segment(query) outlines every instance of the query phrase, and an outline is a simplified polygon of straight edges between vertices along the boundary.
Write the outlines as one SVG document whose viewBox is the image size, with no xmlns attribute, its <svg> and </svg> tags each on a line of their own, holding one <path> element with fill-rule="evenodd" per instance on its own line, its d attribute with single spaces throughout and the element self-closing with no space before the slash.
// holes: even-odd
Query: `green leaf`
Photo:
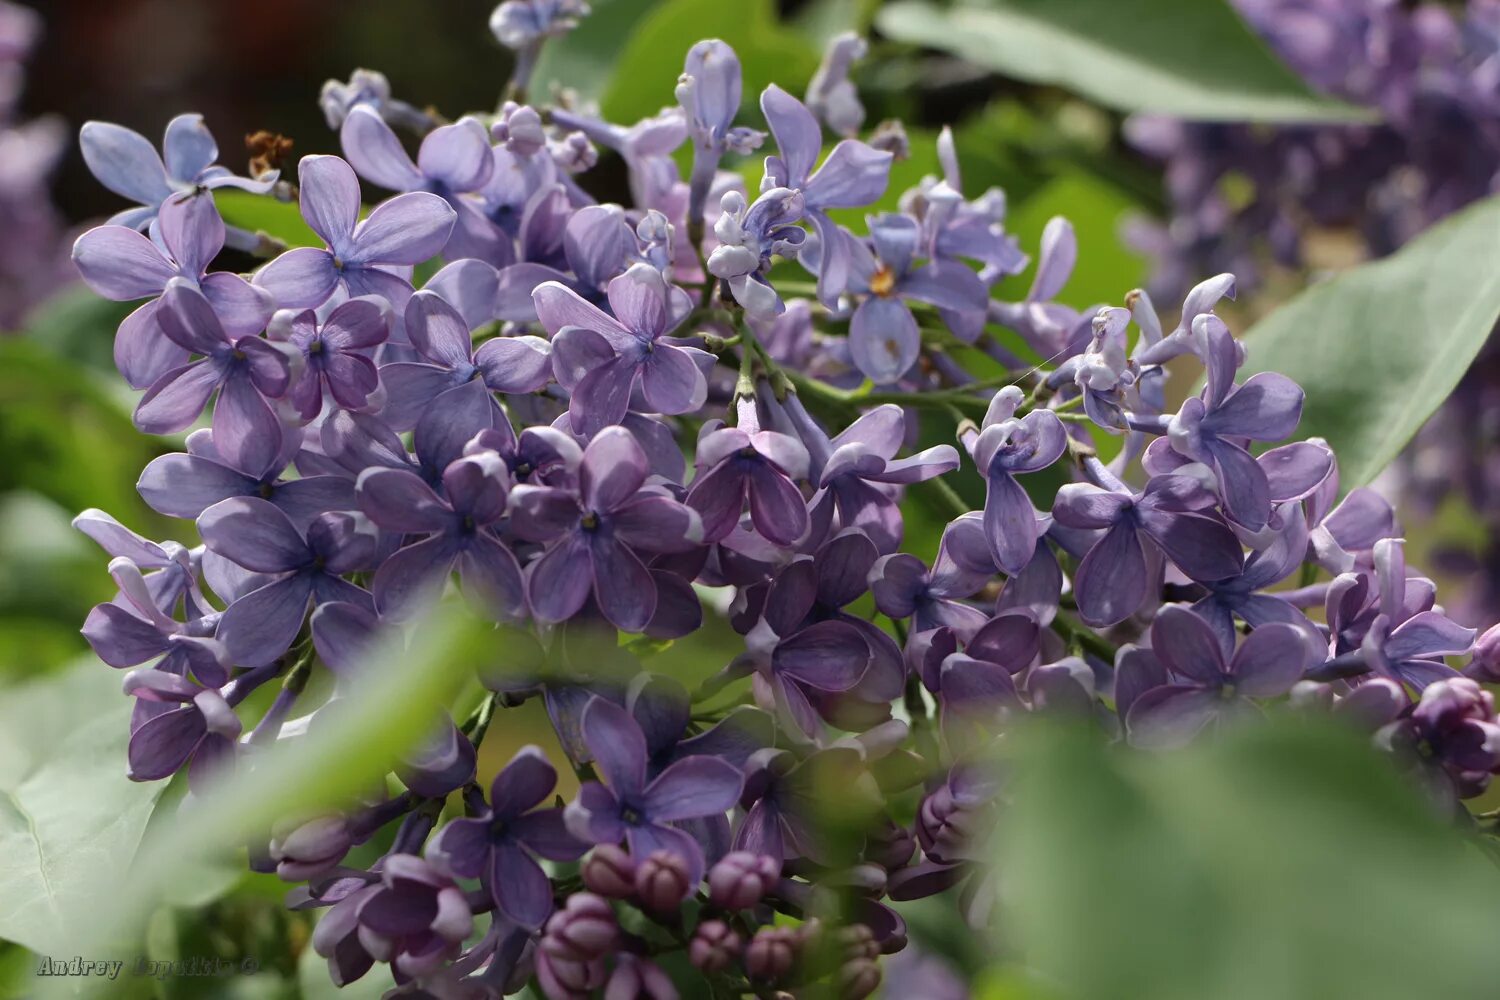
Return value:
<svg viewBox="0 0 1500 1000">
<path fill-rule="evenodd" d="M 99 873 L 124 871 L 139 842 L 161 787 L 130 782 L 124 773 L 131 704 L 120 692 L 119 674 L 91 659 L 47 679 L 8 689 L 0 705 L 0 900 L 0 936 L 42 954 L 76 954 L 82 929 L 100 902 Z"/>
<path fill-rule="evenodd" d="M 77 860 L 93 882 L 93 908 L 74 936 L 72 947 L 107 955 L 138 932 L 168 886 L 185 870 L 261 836 L 280 818 L 315 815 L 341 805 L 382 782 L 395 762 L 430 732 L 433 721 L 446 710 L 465 681 L 471 679 L 481 658 L 496 656 L 494 627 L 447 607 L 415 624 L 412 648 L 398 640 L 385 643 L 376 651 L 353 691 L 304 735 L 282 741 L 243 759 L 233 778 L 196 797 L 192 808 L 180 814 L 174 823 L 159 825 L 130 864 L 97 864 L 88 856 Z M 119 767 L 124 753 L 99 754 L 100 766 Z"/>
<path fill-rule="evenodd" d="M 1022 297 L 1035 269 L 1037 252 L 1045 225 L 1055 216 L 1065 216 L 1073 225 L 1079 248 L 1077 265 L 1057 300 L 1078 309 L 1123 302 L 1125 294 L 1145 280 L 1145 261 L 1122 245 L 1118 234 L 1123 220 L 1139 207 L 1128 195 L 1109 183 L 1078 170 L 1066 170 L 1013 210 L 1006 225 L 1033 259 L 1027 272 L 1009 281 L 1000 297 Z"/>
<path fill-rule="evenodd" d="M 1156 1000 L 1325 1000 L 1330 997 L 1397 1000 L 1418 996 L 1477 998 L 1493 995 L 1493 944 L 1500 932 L 1500 871 L 1405 785 L 1388 757 L 1378 756 L 1360 736 L 1323 724 L 1286 722 L 1257 725 L 1176 754 L 1146 755 L 1103 745 L 1089 733 L 1026 733 L 996 854 L 1009 908 L 1002 923 L 1022 962 L 1059 987 L 1060 996 L 1107 1000 L 1146 997 Z"/>
<path fill-rule="evenodd" d="M 140 531 L 160 524 L 137 496 L 132 486 L 142 467 L 161 451 L 153 440 L 137 433 L 129 417 L 128 402 L 99 374 L 56 355 L 34 340 L 23 338 L 0 339 L 0 452 L 7 457 L 0 469 L 0 493 L 23 487 L 51 498 L 65 509 L 75 512 L 89 506 L 102 507 Z"/>
<path fill-rule="evenodd" d="M 1500 313 L 1500 197 L 1491 197 L 1436 225 L 1389 258 L 1361 266 L 1307 290 L 1271 313 L 1248 332 L 1246 374 L 1277 370 L 1298 382 L 1307 394 L 1300 434 L 1325 437 L 1338 456 L 1343 489 L 1369 483 L 1396 455 L 1451 392 L 1490 335 Z"/>
<path fill-rule="evenodd" d="M 324 242 L 306 223 L 296 202 L 285 202 L 272 197 L 229 188 L 214 190 L 215 203 L 226 223 L 254 233 L 261 232 L 283 242 L 289 247 L 324 247 Z"/>
<path fill-rule="evenodd" d="M 792 93 L 800 94 L 816 68 L 820 54 L 805 38 L 778 25 L 773 0 L 739 0 L 733 4 L 717 0 L 667 0 L 641 19 L 626 39 L 618 32 L 613 39 L 620 52 L 601 100 L 602 115 L 610 121 L 632 123 L 675 103 L 674 92 L 688 49 L 701 39 L 719 38 L 733 46 L 742 66 L 746 121 L 759 120 L 758 99 L 763 88 L 774 81 Z"/>
<path fill-rule="evenodd" d="M 603 93 L 610 80 L 615 65 L 624 50 L 622 40 L 652 9 L 657 0 L 597 0 L 591 4 L 591 13 L 580 21 L 577 27 L 566 35 L 548 40 L 544 46 L 533 73 L 531 91 L 537 95 L 547 95 L 554 84 L 567 87 L 586 100 L 597 100 Z M 671 103 L 670 91 L 664 101 Z"/>
<path fill-rule="evenodd" d="M 1060 86 L 1116 110 L 1153 112 L 1200 120 L 1318 121 L 1369 118 L 1368 112 L 1317 94 L 1274 56 L 1224 0 L 982 0 L 946 7 L 924 0 L 901 0 L 885 5 L 877 16 L 877 27 L 890 38 L 949 52 L 993 71 L 1029 82 Z"/>
</svg>

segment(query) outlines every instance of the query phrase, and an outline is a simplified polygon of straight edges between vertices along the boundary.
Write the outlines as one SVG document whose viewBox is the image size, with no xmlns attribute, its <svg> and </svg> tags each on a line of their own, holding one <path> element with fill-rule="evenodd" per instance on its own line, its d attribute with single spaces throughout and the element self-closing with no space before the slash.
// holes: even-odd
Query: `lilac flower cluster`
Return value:
<svg viewBox="0 0 1500 1000">
<path fill-rule="evenodd" d="M 1304 400 L 1296 384 L 1271 373 L 1235 381 L 1245 352 L 1213 310 L 1234 284 L 1226 274 L 1195 287 L 1169 332 L 1144 291 L 1087 313 L 1054 302 L 1077 256 L 1071 227 L 1060 218 L 1047 227 L 1031 286 L 1018 301 L 994 293 L 1028 263 L 1004 228 L 1002 196 L 966 197 L 949 135 L 939 142 L 944 171 L 853 232 L 838 212 L 881 200 L 893 156 L 851 135 L 823 155 L 824 129 L 808 105 L 773 85 L 759 99 L 775 150 L 755 196 L 720 165 L 763 141 L 740 117 L 740 66 L 727 44 L 707 40 L 688 52 L 676 107 L 631 126 L 508 102 L 493 119 L 426 125 L 414 160 L 393 132 L 388 89 L 330 87 L 345 156 L 306 156 L 297 171 L 300 211 L 322 244 L 286 250 L 247 276 L 212 269 L 228 237 L 211 189 L 245 182 L 214 165 L 214 144 L 195 117 L 175 120 L 162 162 L 143 138 L 110 125 L 85 127 L 91 165 L 139 206 L 79 239 L 74 255 L 84 279 L 106 297 L 144 302 L 120 328 L 115 351 L 145 433 L 190 434 L 142 472 L 140 494 L 161 513 L 194 521 L 201 545 L 146 540 L 98 510 L 75 522 L 107 551 L 120 594 L 91 612 L 82 631 L 135 700 L 127 764 L 136 781 L 186 774 L 200 791 L 274 741 L 296 741 L 355 686 L 375 642 L 422 643 L 420 610 L 452 587 L 497 630 L 488 697 L 462 721 L 445 718 L 358 809 L 284 819 L 250 862 L 297 884 L 295 907 L 324 910 L 311 943 L 342 985 L 386 964 L 402 996 L 497 998 L 533 981 L 547 997 L 678 997 L 665 955 L 683 955 L 719 996 L 812 990 L 863 998 L 879 987 L 882 958 L 908 943 L 897 903 L 955 887 L 970 920 L 986 921 L 995 885 L 981 837 L 1006 794 L 981 761 L 1010 721 L 1032 713 L 1082 719 L 1138 746 L 1177 746 L 1281 703 L 1350 717 L 1453 808 L 1500 770 L 1500 728 L 1490 696 L 1444 661 L 1475 650 L 1475 634 L 1445 617 L 1429 580 L 1408 571 L 1390 507 L 1367 489 L 1340 498 L 1334 455 L 1319 441 L 1290 442 Z M 653 650 L 696 634 L 713 615 L 739 636 L 736 654 L 695 691 L 650 668 Z M 525 745 L 488 781 L 476 772 L 484 738 L 505 739 L 508 710 L 533 699 L 545 706 L 566 760 Z M 858 132 L 857 101 L 837 77 L 858 48 L 837 39 L 813 101 L 838 135 Z M 532 46 L 582 6 L 507 0 L 496 23 Z M 586 192 L 599 146 L 624 159 L 635 204 L 599 204 Z M 949 517 L 932 564 L 901 548 L 913 503 Z M 1187 355 L 1208 366 L 1202 393 L 1169 407 L 1164 364 Z M 913 451 L 918 412 L 957 421 L 955 442 Z M 947 347 L 957 340 L 1017 370 L 976 378 Z M 987 496 L 973 511 L 942 477 L 978 472 Z M 998 337 L 1004 327 L 1052 363 L 1027 371 Z M 1472 672 L 1494 676 L 1500 632 L 1478 643 Z M 274 681 L 280 691 L 255 718 L 246 699 Z M 359 179 L 396 193 L 365 211 Z M 694 170 L 683 180 L 672 153 L 691 139 Z M 309 676 L 326 667 L 333 695 L 315 698 Z M 580 782 L 575 794 L 558 796 L 560 763 Z"/>
<path fill-rule="evenodd" d="M 1442 3 L 1401 4 L 1380 0 L 1234 0 L 1238 11 L 1284 61 L 1317 90 L 1379 112 L 1378 124 L 1252 126 L 1243 124 L 1192 123 L 1141 115 L 1127 121 L 1126 137 L 1137 149 L 1164 163 L 1171 218 L 1167 227 L 1134 226 L 1136 241 L 1159 258 L 1152 291 L 1178 295 L 1200 272 L 1233 270 L 1247 288 L 1258 282 L 1270 263 L 1298 269 L 1319 259 L 1310 242 L 1329 229 L 1353 228 L 1370 256 L 1386 256 L 1431 223 L 1500 188 L 1500 5 L 1491 0 L 1467 0 L 1461 13 Z"/>
<path fill-rule="evenodd" d="M 39 38 L 42 20 L 32 9 L 0 0 L 0 224 L 10 236 L 0 248 L 0 331 L 17 329 L 29 310 L 73 277 L 66 258 L 65 224 L 53 204 L 49 186 L 53 173 L 67 146 L 67 135 L 63 123 L 50 115 L 22 122 L 16 113 L 25 82 L 24 63 Z"/>
</svg>

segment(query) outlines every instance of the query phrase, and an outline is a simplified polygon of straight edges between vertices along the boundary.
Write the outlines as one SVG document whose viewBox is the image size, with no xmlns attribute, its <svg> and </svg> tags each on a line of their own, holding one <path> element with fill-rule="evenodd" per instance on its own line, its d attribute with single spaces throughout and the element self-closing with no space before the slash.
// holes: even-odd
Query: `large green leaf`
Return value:
<svg viewBox="0 0 1500 1000">
<path fill-rule="evenodd" d="M 8 690 L 0 701 L 0 900 L 0 936 L 43 954 L 75 955 L 87 915 L 99 906 L 99 873 L 124 871 L 139 843 L 160 787 L 129 782 L 125 774 L 125 751 L 131 707 L 120 691 L 119 674 L 90 659 L 63 673 Z"/>
<path fill-rule="evenodd" d="M 883 6 L 875 23 L 888 37 L 949 52 L 994 71 L 1030 82 L 1060 86 L 1117 110 L 1158 112 L 1192 119 L 1287 121 L 1367 117 L 1366 112 L 1314 93 L 1289 69 L 1281 64 L 1223 0 L 979 0 L 947 7 L 924 0 L 901 0 Z"/>
<path fill-rule="evenodd" d="M 256 233 L 262 233 L 281 241 L 289 247 L 323 247 L 323 241 L 307 224 L 302 217 L 298 203 L 282 201 L 272 197 L 227 188 L 214 191 L 215 204 L 227 224 Z"/>
<path fill-rule="evenodd" d="M 622 31 L 612 39 L 619 52 L 608 86 L 602 91 L 601 108 L 606 119 L 628 124 L 675 103 L 674 91 L 688 48 L 705 38 L 721 38 L 733 47 L 742 64 L 744 101 L 751 121 L 760 117 L 755 105 L 764 87 L 774 81 L 793 93 L 800 93 L 816 68 L 819 54 L 807 39 L 778 25 L 773 0 L 667 0 L 636 21 L 627 38 Z M 629 3 L 633 0 L 611 0 L 614 4 Z"/>
<path fill-rule="evenodd" d="M 1331 997 L 1394 1000 L 1415 997 L 1476 998 L 1494 996 L 1494 942 L 1500 938 L 1500 871 L 1416 795 L 1360 736 L 1316 725 L 1285 723 L 1259 726 L 1180 753 L 1148 756 L 1103 746 L 1088 734 L 1033 734 L 1018 762 L 997 852 L 1006 901 L 1005 934 L 1025 964 L 1059 987 L 1059 996 L 1105 1000 L 1148 997 L 1158 1000 L 1324 1000 Z"/>
<path fill-rule="evenodd" d="M 489 626 L 457 611 L 441 610 L 413 627 L 417 638 L 409 650 L 398 640 L 381 645 L 341 708 L 329 711 L 305 735 L 279 742 L 244 759 L 234 777 L 203 794 L 171 824 L 159 824 L 128 865 L 84 856 L 77 863 L 92 881 L 91 909 L 79 917 L 72 947 L 103 958 L 131 940 L 171 883 L 206 860 L 222 857 L 267 831 L 279 817 L 317 815 L 379 785 L 394 763 L 430 731 L 433 720 L 450 705 L 460 687 L 472 678 L 480 659 L 505 653 L 492 647 L 498 634 Z M 120 768 L 124 751 L 97 754 L 100 767 Z"/>
<path fill-rule="evenodd" d="M 1346 489 L 1369 482 L 1388 464 L 1451 392 L 1494 328 L 1500 309 L 1500 197 L 1492 197 L 1436 225 L 1390 258 L 1359 267 L 1305 291 L 1260 321 L 1248 332 L 1246 373 L 1280 371 L 1297 381 L 1308 393 L 1300 433 L 1325 437 L 1339 457 L 1342 485 Z"/>
</svg>

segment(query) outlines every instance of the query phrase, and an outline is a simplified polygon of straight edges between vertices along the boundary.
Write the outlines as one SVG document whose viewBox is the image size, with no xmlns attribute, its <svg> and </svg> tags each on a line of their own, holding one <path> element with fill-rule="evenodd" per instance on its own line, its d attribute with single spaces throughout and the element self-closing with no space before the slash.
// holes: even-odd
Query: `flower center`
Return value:
<svg viewBox="0 0 1500 1000">
<path fill-rule="evenodd" d="M 880 297 L 888 297 L 893 294 L 896 284 L 896 278 L 893 272 L 882 263 L 877 268 L 870 280 L 870 289 L 872 293 Z"/>
<path fill-rule="evenodd" d="M 580 520 L 580 526 L 587 531 L 593 531 L 597 529 L 600 523 L 598 515 L 593 512 L 587 512 Z"/>
</svg>

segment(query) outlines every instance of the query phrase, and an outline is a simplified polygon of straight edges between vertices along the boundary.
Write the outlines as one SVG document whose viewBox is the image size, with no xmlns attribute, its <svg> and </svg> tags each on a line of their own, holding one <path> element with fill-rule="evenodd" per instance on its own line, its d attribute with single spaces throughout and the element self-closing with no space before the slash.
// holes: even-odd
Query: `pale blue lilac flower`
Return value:
<svg viewBox="0 0 1500 1000">
<path fill-rule="evenodd" d="M 81 128 L 79 140 L 85 162 L 97 180 L 106 188 L 139 206 L 116 214 L 108 223 L 143 231 L 156 219 L 161 205 L 172 195 L 228 187 L 263 194 L 271 190 L 277 179 L 275 171 L 258 179 L 245 179 L 214 163 L 220 153 L 200 114 L 184 114 L 171 119 L 166 129 L 160 155 L 145 136 L 113 123 L 90 121 Z"/>
<path fill-rule="evenodd" d="M 857 90 L 849 77 L 852 66 L 868 54 L 868 44 L 855 32 L 843 32 L 832 37 L 825 47 L 821 63 L 809 84 L 805 99 L 806 105 L 835 133 L 850 139 L 857 135 L 865 117 L 865 110 L 859 98 Z"/>
<path fill-rule="evenodd" d="M 1283 375 L 1272 372 L 1258 373 L 1239 386 L 1233 382 L 1239 349 L 1222 322 L 1208 322 L 1205 362 L 1209 374 L 1202 395 L 1188 399 L 1169 423 L 1168 434 L 1173 450 L 1213 468 L 1226 514 L 1252 531 L 1263 527 L 1269 517 L 1271 501 L 1266 473 L 1239 441 L 1277 441 L 1290 435 L 1301 418 L 1303 391 Z"/>
<path fill-rule="evenodd" d="M 959 313 L 982 314 L 988 299 L 987 289 L 977 275 L 964 265 L 938 259 L 919 266 L 915 263 L 920 251 L 921 232 L 917 221 L 905 215 L 887 214 L 869 219 L 872 252 L 859 242 L 847 241 L 848 266 L 847 291 L 862 297 L 850 320 L 849 349 L 855 364 L 864 375 L 878 384 L 894 382 L 914 365 L 922 344 L 917 322 L 905 300 L 917 300 Z"/>
<path fill-rule="evenodd" d="M 781 186 L 764 191 L 752 204 L 738 191 L 726 192 L 720 201 L 721 213 L 714 225 L 714 232 L 720 243 L 709 256 L 707 266 L 710 274 L 727 282 L 732 295 L 751 317 L 766 317 L 780 313 L 785 308 L 781 298 L 765 277 L 774 255 L 795 259 L 807 233 L 795 224 L 805 216 L 803 195 L 799 192 Z"/>
<path fill-rule="evenodd" d="M 176 278 L 192 283 L 206 297 L 230 337 L 250 336 L 263 331 L 275 305 L 270 295 L 231 272 L 205 272 L 224 246 L 226 228 L 210 197 L 192 194 L 170 196 L 162 203 L 150 239 L 127 227 L 106 224 L 83 233 L 72 248 L 73 260 L 85 282 L 100 295 L 119 302 L 150 298 L 121 323 L 115 341 L 114 356 L 117 368 L 132 386 L 143 389 L 167 372 L 188 362 L 189 350 L 165 335 L 157 315 L 165 287 Z"/>
<path fill-rule="evenodd" d="M 778 148 L 778 155 L 767 158 L 762 193 L 779 188 L 791 188 L 801 195 L 798 214 L 805 216 L 813 226 L 819 248 L 817 267 L 820 299 L 830 305 L 850 280 L 849 238 L 826 213 L 832 209 L 866 207 L 880 198 L 888 185 L 893 155 L 856 140 L 846 139 L 837 144 L 820 166 L 816 164 L 822 149 L 821 131 L 812 112 L 793 96 L 772 83 L 761 95 L 761 106 Z"/>
<path fill-rule="evenodd" d="M 330 129 L 337 130 L 342 126 L 349 113 L 356 107 L 370 107 L 391 125 L 405 128 L 419 134 L 424 133 L 434 125 L 431 115 L 406 102 L 393 98 L 389 81 L 381 72 L 361 68 L 353 71 L 347 82 L 329 78 L 322 86 L 318 102 Z"/>
<path fill-rule="evenodd" d="M 487 131 L 477 118 L 467 117 L 432 130 L 423 139 L 415 162 L 408 156 L 395 133 L 375 110 L 359 105 L 349 112 L 339 132 L 344 157 L 361 177 L 381 187 L 398 192 L 426 191 L 444 199 L 456 214 L 456 220 L 442 253 L 447 259 L 476 258 L 501 268 L 513 262 L 514 250 L 507 235 L 490 222 L 480 201 L 468 196 L 486 187 L 496 166 Z"/>
<path fill-rule="evenodd" d="M 1060 419 L 1048 409 L 1033 409 L 1020 418 L 1012 416 L 1020 393 L 1012 386 L 995 395 L 974 448 L 974 460 L 985 476 L 984 530 L 995 564 L 1011 576 L 1019 574 L 1032 559 L 1039 536 L 1035 507 L 1015 476 L 1040 472 L 1055 463 L 1068 448 L 1067 434 Z"/>
<path fill-rule="evenodd" d="M 441 198 L 426 192 L 412 192 L 384 201 L 362 222 L 359 185 L 352 167 L 336 156 L 305 156 L 299 164 L 300 204 L 303 217 L 327 248 L 299 247 L 288 251 L 257 271 L 253 283 L 270 291 L 281 308 L 307 308 L 321 305 L 340 290 L 352 296 L 381 295 L 396 308 L 403 308 L 411 293 L 408 268 L 437 256 L 448 242 L 457 214 Z"/>
<path fill-rule="evenodd" d="M 760 146 L 765 133 L 733 125 L 741 102 L 741 67 L 734 50 L 722 40 L 712 39 L 696 43 L 689 50 L 674 93 L 683 111 L 694 150 L 694 160 L 689 182 L 687 220 L 690 230 L 696 232 L 701 229 L 709 192 L 722 157 L 727 151 L 747 155 Z"/>
</svg>

